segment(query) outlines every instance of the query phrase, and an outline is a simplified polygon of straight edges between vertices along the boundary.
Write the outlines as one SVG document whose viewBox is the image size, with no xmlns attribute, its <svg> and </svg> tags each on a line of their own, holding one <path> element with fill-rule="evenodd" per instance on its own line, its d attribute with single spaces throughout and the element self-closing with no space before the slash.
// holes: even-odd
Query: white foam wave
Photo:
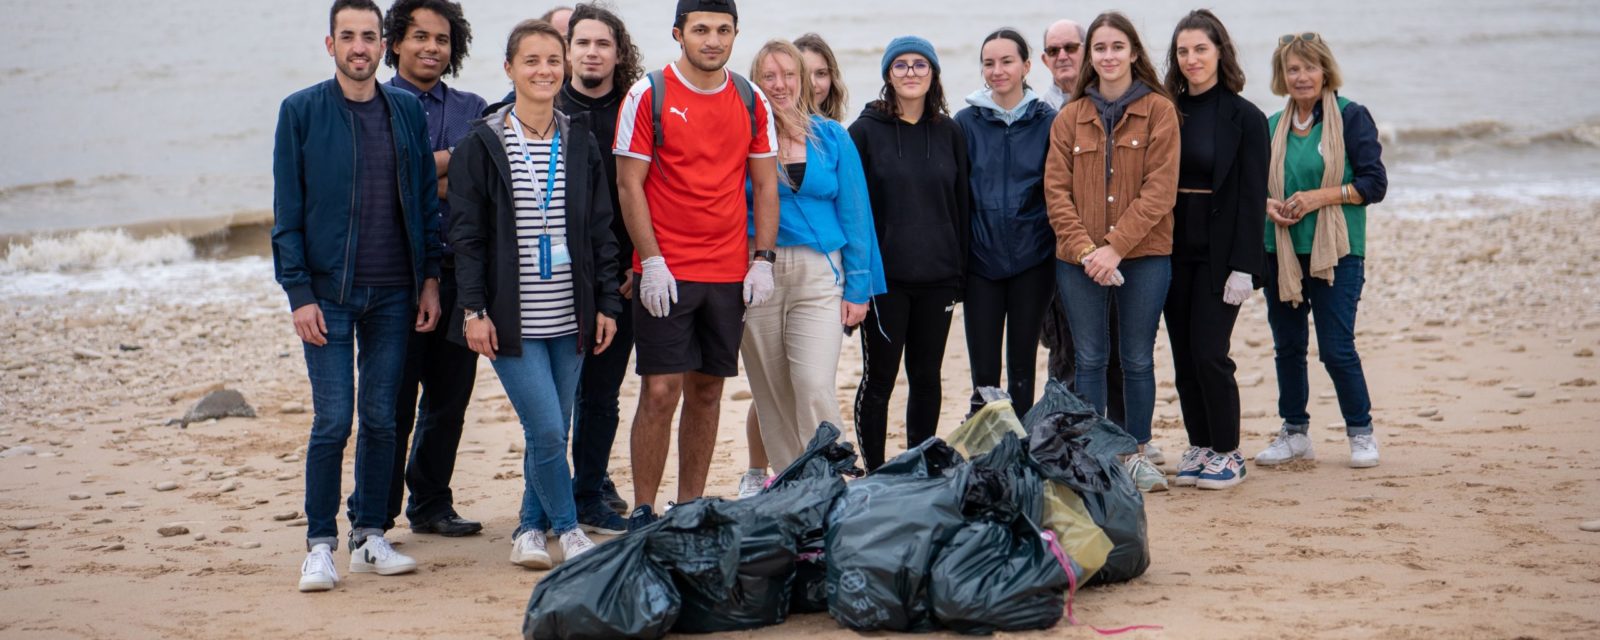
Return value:
<svg viewBox="0 0 1600 640">
<path fill-rule="evenodd" d="M 82 231 L 68 235 L 39 237 L 10 247 L 0 265 L 0 274 L 75 272 L 115 268 L 171 264 L 194 260 L 194 248 L 185 238 L 171 233 L 137 240 L 123 229 Z"/>
<path fill-rule="evenodd" d="M 224 261 L 191 260 L 169 264 L 149 264 L 70 272 L 38 271 L 17 273 L 0 279 L 0 301 L 26 302 L 48 300 L 53 304 L 113 305 L 130 308 L 222 302 L 240 304 L 242 308 L 273 307 L 279 306 L 282 294 L 273 279 L 271 261 L 263 257 L 254 256 Z"/>
</svg>

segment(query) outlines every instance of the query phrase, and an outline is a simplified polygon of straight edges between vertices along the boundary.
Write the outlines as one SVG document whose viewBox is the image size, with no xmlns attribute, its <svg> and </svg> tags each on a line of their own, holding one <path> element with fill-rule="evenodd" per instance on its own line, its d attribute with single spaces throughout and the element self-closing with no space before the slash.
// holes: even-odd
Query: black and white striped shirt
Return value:
<svg viewBox="0 0 1600 640">
<path fill-rule="evenodd" d="M 565 211 L 565 158 L 559 158 L 548 209 L 541 215 L 540 209 L 549 168 L 551 145 L 549 140 L 526 140 L 536 174 L 531 174 L 514 130 L 509 126 L 505 129 L 503 140 L 512 171 L 512 183 L 516 213 L 517 241 L 519 248 L 519 284 L 522 337 L 526 339 L 540 339 L 564 336 L 578 332 L 571 263 L 553 266 L 550 279 L 540 278 L 539 236 L 549 233 L 552 248 L 567 243 L 567 227 Z"/>
</svg>

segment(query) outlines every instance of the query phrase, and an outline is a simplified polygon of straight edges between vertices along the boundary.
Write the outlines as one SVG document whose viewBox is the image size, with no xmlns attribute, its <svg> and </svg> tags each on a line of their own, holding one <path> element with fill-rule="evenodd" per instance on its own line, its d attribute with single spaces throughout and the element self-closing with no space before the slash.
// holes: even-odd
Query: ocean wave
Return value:
<svg viewBox="0 0 1600 640">
<path fill-rule="evenodd" d="M 1493 147 L 1510 149 L 1549 148 L 1555 149 L 1600 148 L 1600 116 L 1594 116 L 1580 122 L 1545 131 L 1528 131 L 1502 121 L 1490 119 L 1469 121 L 1446 127 L 1434 127 L 1380 128 L 1383 142 L 1396 145 L 1401 151 L 1431 150 L 1447 154 L 1477 147 Z"/>
<path fill-rule="evenodd" d="M 0 274 L 76 272 L 121 267 L 160 265 L 192 260 L 195 256 L 195 248 L 188 239 L 172 233 L 138 239 L 124 229 L 84 231 L 65 235 L 42 236 L 25 243 L 11 245 L 0 263 Z"/>
</svg>

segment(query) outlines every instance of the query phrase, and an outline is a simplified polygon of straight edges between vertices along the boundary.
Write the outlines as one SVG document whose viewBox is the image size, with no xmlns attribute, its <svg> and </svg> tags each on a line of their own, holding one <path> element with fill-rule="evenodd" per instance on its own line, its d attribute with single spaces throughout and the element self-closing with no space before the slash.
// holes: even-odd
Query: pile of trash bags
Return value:
<svg viewBox="0 0 1600 640">
<path fill-rule="evenodd" d="M 1118 457 L 1136 451 L 1137 441 L 1054 380 L 1039 403 L 1020 420 L 1002 391 L 984 390 L 987 404 L 945 439 L 932 438 L 848 485 L 843 478 L 860 475 L 854 450 L 834 425 L 823 423 L 803 455 L 756 496 L 742 500 L 702 499 L 670 509 L 657 524 L 607 543 L 550 573 L 535 587 L 523 624 L 525 639 L 658 638 L 670 632 L 703 633 L 752 629 L 782 623 L 789 614 L 828 611 L 842 626 L 861 631 L 928 631 L 941 629 L 973 634 L 1050 628 L 1061 621 L 1073 590 L 1081 586 L 1125 581 L 1141 575 L 1150 564 L 1143 499 Z"/>
</svg>

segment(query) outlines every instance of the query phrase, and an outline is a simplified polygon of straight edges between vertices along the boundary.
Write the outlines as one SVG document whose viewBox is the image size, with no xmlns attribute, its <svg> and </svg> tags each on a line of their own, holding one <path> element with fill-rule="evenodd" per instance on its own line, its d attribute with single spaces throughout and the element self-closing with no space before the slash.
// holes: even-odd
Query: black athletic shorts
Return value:
<svg viewBox="0 0 1600 640">
<path fill-rule="evenodd" d="M 738 353 L 744 329 L 743 283 L 701 283 L 678 281 L 678 302 L 671 305 L 667 318 L 658 318 L 649 314 L 636 294 L 632 300 L 636 350 L 636 372 L 641 375 L 673 374 L 693 371 L 716 377 L 735 377 L 738 373 Z"/>
</svg>

